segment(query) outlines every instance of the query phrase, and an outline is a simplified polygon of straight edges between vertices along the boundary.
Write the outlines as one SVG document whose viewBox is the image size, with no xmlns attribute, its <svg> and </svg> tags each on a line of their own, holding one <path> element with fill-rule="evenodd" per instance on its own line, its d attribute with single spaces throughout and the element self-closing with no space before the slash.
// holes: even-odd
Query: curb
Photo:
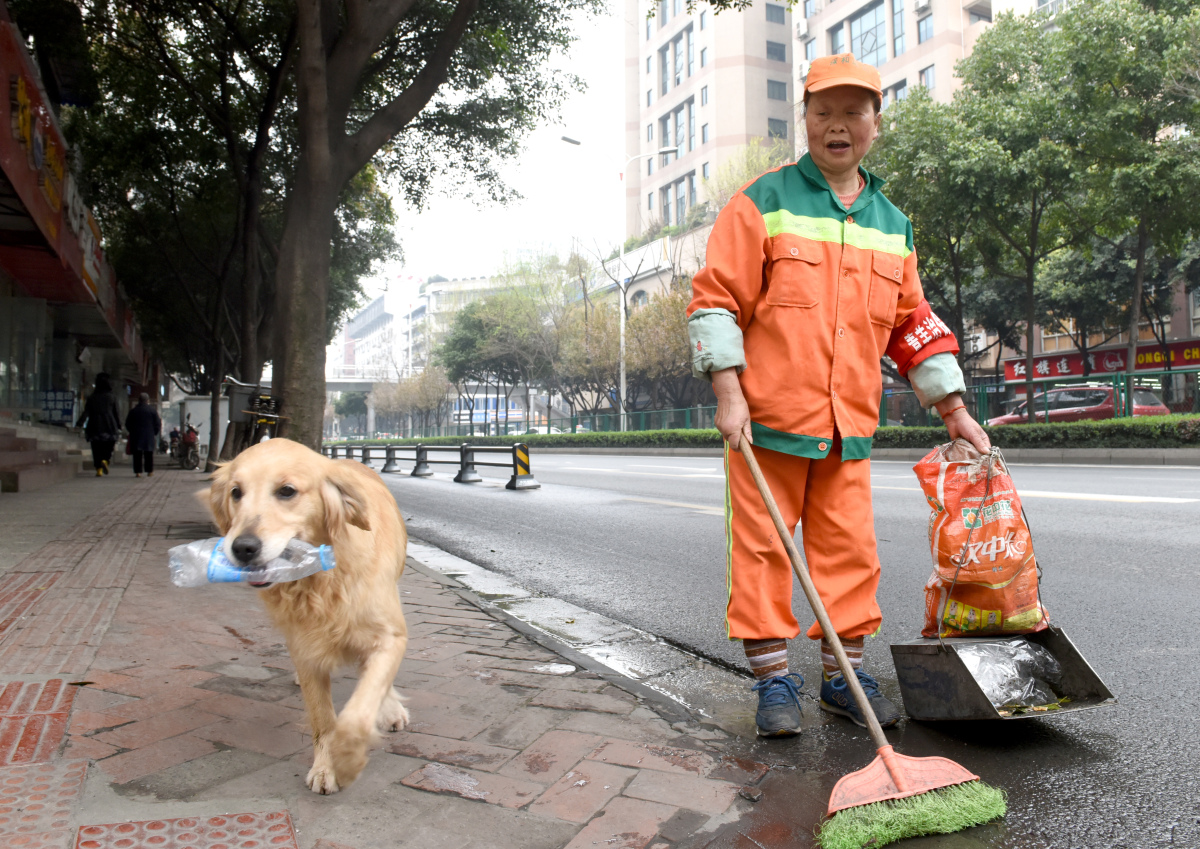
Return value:
<svg viewBox="0 0 1200 849">
<path fill-rule="evenodd" d="M 457 581 L 408 555 L 408 566 L 425 576 L 455 591 L 459 596 L 536 644 L 555 653 L 579 667 L 598 675 L 603 679 L 641 700 L 653 703 L 655 710 L 672 725 L 680 722 L 718 727 L 706 718 L 693 715 L 687 708 L 659 691 L 637 682 L 554 638 L 477 595 Z"/>
</svg>

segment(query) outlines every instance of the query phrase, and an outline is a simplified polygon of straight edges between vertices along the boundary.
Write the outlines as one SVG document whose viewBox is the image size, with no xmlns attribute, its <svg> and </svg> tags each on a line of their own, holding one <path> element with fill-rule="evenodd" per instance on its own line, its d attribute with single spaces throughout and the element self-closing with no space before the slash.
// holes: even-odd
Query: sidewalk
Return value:
<svg viewBox="0 0 1200 849">
<path fill-rule="evenodd" d="M 84 518 L 65 509 L 30 529 L 31 510 L 3 507 L 0 535 L 25 527 L 23 538 L 45 541 L 21 560 L 0 569 L 0 846 L 88 849 L 279 847 L 314 849 L 603 847 L 699 847 L 748 810 L 768 767 L 722 754 L 722 733 L 657 713 L 658 700 L 629 692 L 553 653 L 477 607 L 452 581 L 410 560 L 401 585 L 411 640 L 397 682 L 413 719 L 407 731 L 385 735 L 359 780 L 336 796 L 318 797 L 304 786 L 312 749 L 286 649 L 250 589 L 236 584 L 179 590 L 167 580 L 166 552 L 172 545 L 213 534 L 193 494 L 204 485 L 198 474 L 169 469 L 139 481 L 81 478 L 52 487 L 60 505 L 95 503 L 97 484 L 116 496 Z M 334 680 L 335 701 L 340 704 L 353 688 L 352 674 Z"/>
</svg>

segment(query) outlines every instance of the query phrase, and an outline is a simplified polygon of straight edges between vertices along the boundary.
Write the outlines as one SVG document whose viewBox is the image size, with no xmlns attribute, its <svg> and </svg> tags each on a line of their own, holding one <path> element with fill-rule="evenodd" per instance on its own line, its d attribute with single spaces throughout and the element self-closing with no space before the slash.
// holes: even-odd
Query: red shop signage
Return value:
<svg viewBox="0 0 1200 849">
<path fill-rule="evenodd" d="M 1191 368 L 1200 367 L 1200 339 L 1169 343 L 1165 352 L 1157 343 L 1140 344 L 1137 351 L 1137 370 L 1163 370 L 1169 365 L 1173 368 Z M 1084 376 L 1083 356 L 1078 352 L 1053 355 L 1041 355 L 1034 358 L 1034 379 Z M 1102 349 L 1088 353 L 1091 375 L 1100 375 L 1126 372 L 1127 347 Z M 1005 360 L 1005 381 L 1012 382 L 1027 379 L 1025 357 Z"/>
</svg>

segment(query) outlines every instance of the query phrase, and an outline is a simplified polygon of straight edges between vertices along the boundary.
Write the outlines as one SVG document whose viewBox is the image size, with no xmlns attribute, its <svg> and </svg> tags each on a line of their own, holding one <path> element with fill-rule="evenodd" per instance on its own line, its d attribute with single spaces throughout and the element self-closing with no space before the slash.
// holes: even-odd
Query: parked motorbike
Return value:
<svg viewBox="0 0 1200 849">
<path fill-rule="evenodd" d="M 182 468 L 192 470 L 198 468 L 200 463 L 199 444 L 199 436 L 197 427 L 188 422 L 172 452 L 178 460 Z"/>
</svg>

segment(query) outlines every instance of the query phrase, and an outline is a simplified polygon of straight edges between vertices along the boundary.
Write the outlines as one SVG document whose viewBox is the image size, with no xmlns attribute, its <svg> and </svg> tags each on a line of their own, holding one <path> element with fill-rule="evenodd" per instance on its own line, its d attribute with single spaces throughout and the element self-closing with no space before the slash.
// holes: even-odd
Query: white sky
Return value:
<svg viewBox="0 0 1200 849">
<path fill-rule="evenodd" d="M 577 39 L 568 55 L 555 61 L 583 78 L 588 88 L 565 101 L 559 123 L 538 128 L 528 138 L 523 153 L 501 170 L 510 186 L 524 197 L 504 207 L 485 199 L 432 198 L 424 212 L 417 214 L 397 202 L 398 224 L 396 234 L 404 252 L 403 262 L 389 264 L 363 285 L 371 299 L 386 291 L 414 294 L 418 282 L 437 273 L 448 278 L 487 275 L 503 268 L 506 255 L 514 259 L 523 252 L 569 253 L 575 238 L 593 252 L 597 241 L 605 252 L 624 238 L 624 185 L 620 178 L 624 166 L 624 65 L 623 4 L 614 0 L 606 15 L 576 22 Z M 560 140 L 565 135 L 582 142 L 578 147 Z"/>
</svg>

